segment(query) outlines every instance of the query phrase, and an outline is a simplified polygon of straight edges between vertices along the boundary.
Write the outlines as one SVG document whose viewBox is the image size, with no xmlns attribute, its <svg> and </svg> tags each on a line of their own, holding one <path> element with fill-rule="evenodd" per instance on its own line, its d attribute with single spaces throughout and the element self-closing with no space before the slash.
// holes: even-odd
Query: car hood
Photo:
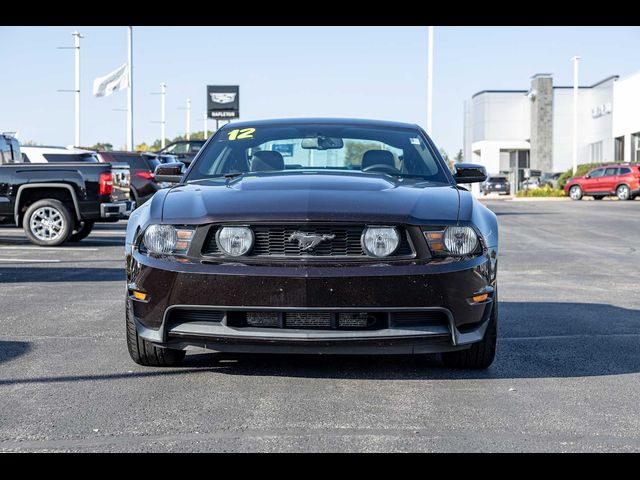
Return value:
<svg viewBox="0 0 640 480">
<path fill-rule="evenodd" d="M 435 221 L 453 222 L 458 219 L 460 192 L 454 186 L 431 183 L 415 179 L 399 179 L 385 175 L 341 174 L 317 173 L 251 174 L 229 181 L 222 179 L 213 179 L 173 187 L 164 198 L 162 221 L 166 223 L 183 224 L 199 224 L 222 221 L 256 222 L 255 221 L 359 221 L 386 223 L 404 223 L 411 224 Z"/>
</svg>

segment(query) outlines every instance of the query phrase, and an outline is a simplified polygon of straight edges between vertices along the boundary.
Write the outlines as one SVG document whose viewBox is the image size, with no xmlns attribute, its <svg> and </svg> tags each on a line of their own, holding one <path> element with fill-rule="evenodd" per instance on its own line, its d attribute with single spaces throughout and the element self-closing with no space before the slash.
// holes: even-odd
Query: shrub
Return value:
<svg viewBox="0 0 640 480">
<path fill-rule="evenodd" d="M 524 189 L 517 192 L 516 197 L 561 197 L 565 196 L 564 191 L 559 189 L 553 189 L 548 185 L 536 189 L 524 190 Z"/>
</svg>

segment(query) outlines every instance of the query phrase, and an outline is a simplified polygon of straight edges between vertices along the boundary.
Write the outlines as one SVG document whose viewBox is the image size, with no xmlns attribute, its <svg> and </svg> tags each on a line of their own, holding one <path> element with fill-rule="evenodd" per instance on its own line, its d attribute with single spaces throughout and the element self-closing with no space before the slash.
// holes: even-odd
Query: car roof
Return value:
<svg viewBox="0 0 640 480">
<path fill-rule="evenodd" d="M 594 170 L 600 168 L 610 168 L 623 167 L 627 167 L 638 166 L 637 164 L 625 163 L 615 163 L 617 164 L 600 165 L 602 166 L 593 167 L 592 170 Z"/>
<path fill-rule="evenodd" d="M 350 118 L 325 118 L 304 117 L 300 118 L 291 118 L 267 119 L 251 121 L 231 122 L 226 124 L 221 128 L 237 128 L 263 126 L 282 125 L 315 124 L 354 126 L 383 127 L 392 128 L 418 129 L 418 125 L 414 124 L 383 120 Z"/>
<path fill-rule="evenodd" d="M 21 146 L 21 150 L 27 153 L 31 152 L 48 153 L 57 153 L 80 154 L 91 154 L 95 153 L 95 151 L 72 148 L 56 146 Z"/>
</svg>

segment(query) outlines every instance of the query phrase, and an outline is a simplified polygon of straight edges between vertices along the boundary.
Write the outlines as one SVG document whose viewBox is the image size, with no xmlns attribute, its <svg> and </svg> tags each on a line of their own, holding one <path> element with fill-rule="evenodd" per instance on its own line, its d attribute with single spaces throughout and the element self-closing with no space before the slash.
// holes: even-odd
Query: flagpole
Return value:
<svg viewBox="0 0 640 480">
<path fill-rule="evenodd" d="M 129 87 L 127 91 L 127 150 L 132 152 L 133 148 L 133 78 L 132 53 L 132 26 L 128 26 L 128 75 Z"/>
<path fill-rule="evenodd" d="M 428 61 L 427 84 L 427 129 L 426 127 L 427 134 L 432 135 L 432 105 L 433 101 L 432 97 L 433 81 L 433 40 L 434 26 L 428 26 Z"/>
</svg>

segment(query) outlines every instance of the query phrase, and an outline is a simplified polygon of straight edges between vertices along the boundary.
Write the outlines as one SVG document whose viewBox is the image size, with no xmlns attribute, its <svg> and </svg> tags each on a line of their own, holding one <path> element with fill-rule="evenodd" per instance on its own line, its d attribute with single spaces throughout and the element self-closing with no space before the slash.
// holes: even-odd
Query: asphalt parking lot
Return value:
<svg viewBox="0 0 640 480">
<path fill-rule="evenodd" d="M 0 227 L 0 285 L 3 309 L 0 325 L 0 451 L 640 451 L 640 252 L 640 202 L 516 202 L 488 199 L 485 203 L 499 215 L 501 242 L 499 277 L 501 308 L 497 358 L 490 370 L 480 372 L 445 370 L 436 358 L 246 356 L 188 355 L 183 367 L 170 369 L 141 367 L 130 361 L 125 342 L 123 250 L 125 223 L 100 225 L 87 240 L 60 248 L 41 248 L 29 244 L 20 229 Z"/>
</svg>

